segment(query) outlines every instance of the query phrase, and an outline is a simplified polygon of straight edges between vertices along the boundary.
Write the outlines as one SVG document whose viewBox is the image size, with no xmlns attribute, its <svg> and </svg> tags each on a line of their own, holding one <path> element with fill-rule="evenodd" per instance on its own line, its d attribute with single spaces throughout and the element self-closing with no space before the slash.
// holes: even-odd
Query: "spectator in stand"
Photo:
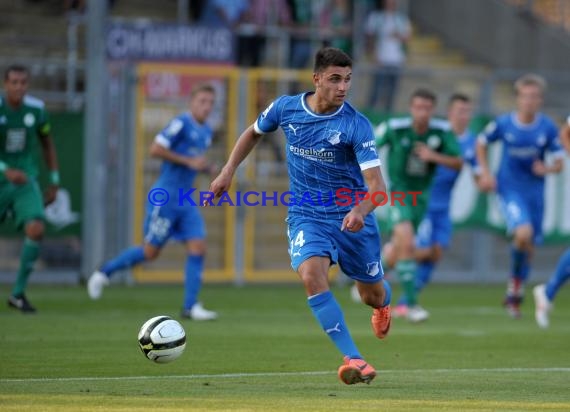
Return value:
<svg viewBox="0 0 570 412">
<path fill-rule="evenodd" d="M 240 33 L 238 49 L 239 53 L 238 62 L 240 66 L 259 67 L 263 60 L 266 43 L 266 38 L 265 31 L 267 27 L 281 25 L 290 25 L 292 20 L 291 16 L 291 12 L 286 0 L 250 0 L 250 4 L 249 8 L 244 16 L 243 23 L 240 27 Z"/>
<path fill-rule="evenodd" d="M 381 110 L 391 113 L 400 76 L 406 60 L 406 44 L 409 40 L 411 35 L 411 27 L 408 17 L 397 10 L 397 0 L 378 0 L 376 9 L 369 14 L 365 27 L 368 49 L 373 49 L 374 62 L 378 68 L 373 78 L 373 83 L 368 104 L 370 108 L 375 108 L 381 97 Z"/>
<path fill-rule="evenodd" d="M 352 16 L 351 14 L 352 4 L 351 0 L 327 0 L 322 4 L 325 6 L 320 9 L 319 22 L 320 28 L 328 28 L 331 34 L 324 42 L 324 45 L 341 49 L 348 54 L 352 54 L 352 41 L 351 37 L 352 29 Z"/>
</svg>

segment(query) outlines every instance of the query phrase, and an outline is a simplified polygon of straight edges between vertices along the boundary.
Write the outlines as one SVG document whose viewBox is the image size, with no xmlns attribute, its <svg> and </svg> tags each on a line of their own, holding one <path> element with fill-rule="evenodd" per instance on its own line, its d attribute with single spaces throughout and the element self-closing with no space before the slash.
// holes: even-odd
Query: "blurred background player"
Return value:
<svg viewBox="0 0 570 412">
<path fill-rule="evenodd" d="M 567 249 L 560 259 L 554 272 L 546 284 L 539 284 L 533 289 L 533 293 L 535 302 L 535 318 L 539 327 L 546 328 L 549 326 L 549 313 L 552 308 L 552 303 L 558 291 L 570 277 L 570 249 Z M 570 115 L 566 124 L 562 129 L 560 134 L 561 142 L 566 150 L 570 155 Z"/>
<path fill-rule="evenodd" d="M 220 175 L 211 183 L 210 190 L 218 197 L 229 190 L 235 171 L 264 135 L 281 127 L 287 139 L 287 161 L 291 192 L 304 195 L 308 192 L 312 199 L 319 199 L 323 194 L 343 188 L 370 193 L 385 190 L 378 157 L 374 147 L 374 135 L 369 121 L 345 101 L 352 81 L 352 59 L 339 49 L 328 47 L 319 50 L 315 57 L 313 80 L 315 91 L 292 96 L 281 96 L 268 106 L 255 122 L 242 133 Z M 375 336 L 382 339 L 387 335 L 390 325 L 390 285 L 384 281 L 379 251 L 380 239 L 376 221 L 372 212 L 376 207 L 368 198 L 355 206 L 353 201 L 348 204 L 301 202 L 289 206 L 287 221 L 291 265 L 303 281 L 311 310 L 324 331 L 344 356 L 344 361 L 338 371 L 339 378 L 346 384 L 369 383 L 376 375 L 375 369 L 363 360 L 350 334 L 341 308 L 330 290 L 328 279 L 329 266 L 338 262 L 343 272 L 356 281 L 363 301 L 374 309 L 371 321 Z"/>
<path fill-rule="evenodd" d="M 414 206 L 412 196 L 407 196 L 401 205 L 398 201 L 389 207 L 389 225 L 392 231 L 392 240 L 383 250 L 383 261 L 386 267 L 395 267 L 408 305 L 407 319 L 412 322 L 420 322 L 426 320 L 430 314 L 417 303 L 415 280 L 417 269 L 415 257 L 415 234 L 418 226 L 424 217 L 427 206 L 431 184 L 438 164 L 459 171 L 462 166 L 461 152 L 456 139 L 449 131 L 449 125 L 443 120 L 432 119 L 436 104 L 436 97 L 430 90 L 418 89 L 411 96 L 409 117 L 391 119 L 380 124 L 375 131 L 377 148 L 388 146 L 388 172 L 390 179 L 390 192 L 419 192 Z"/>
<path fill-rule="evenodd" d="M 156 136 L 149 152 L 152 156 L 163 160 L 160 176 L 153 187 L 166 190 L 170 198 L 163 206 L 156 206 L 148 202 L 144 230 L 145 235 L 143 245 L 129 248 L 123 251 L 116 257 L 103 264 L 93 273 L 88 282 L 88 293 L 91 299 L 99 299 L 105 286 L 109 285 L 109 279 L 116 271 L 132 267 L 144 261 L 154 260 L 159 254 L 161 249 L 171 237 L 185 244 L 187 255 L 185 269 L 185 288 L 184 301 L 181 316 L 197 320 L 211 320 L 217 318 L 217 313 L 204 309 L 197 299 L 201 287 L 206 249 L 206 232 L 204 220 L 197 206 L 193 206 L 179 197 L 179 188 L 190 189 L 198 172 L 214 172 L 214 168 L 204 156 L 211 144 L 212 131 L 206 121 L 214 106 L 215 90 L 210 84 L 199 84 L 193 88 L 190 98 L 189 112 L 178 115 Z"/>
<path fill-rule="evenodd" d="M 512 236 L 511 257 L 511 274 L 508 284 L 504 304 L 510 316 L 514 318 L 520 317 L 520 307 L 524 294 L 524 284 L 529 276 L 531 260 L 535 245 L 542 243 L 542 223 L 544 211 L 544 181 L 547 174 L 561 172 L 563 165 L 563 152 L 558 142 L 558 131 L 554 122 L 540 111 L 546 86 L 544 79 L 538 75 L 528 74 L 515 81 L 516 101 L 516 111 L 501 115 L 491 122 L 479 136 L 476 147 L 478 162 L 480 166 L 480 188 L 485 191 L 497 191 L 508 232 Z M 503 143 L 502 155 L 496 180 L 491 173 L 487 159 L 488 145 L 499 140 Z M 544 163 L 546 152 L 551 152 L 554 158 L 554 163 L 548 166 Z"/>
<path fill-rule="evenodd" d="M 29 73 L 26 67 L 13 65 L 6 70 L 4 76 L 4 96 L 0 96 L 0 221 L 10 212 L 13 216 L 17 227 L 24 230 L 25 238 L 20 258 L 20 264 L 15 285 L 8 300 L 8 306 L 26 313 L 32 313 L 36 310 L 26 297 L 25 292 L 29 277 L 39 254 L 39 242 L 44 234 L 44 206 L 55 200 L 59 184 L 59 176 L 56 152 L 50 133 L 50 123 L 42 101 L 33 97 L 26 95 L 29 83 Z M 39 169 L 35 151 L 39 140 L 42 152 L 50 174 L 49 179 L 50 184 L 43 197 L 37 181 Z"/>
<path fill-rule="evenodd" d="M 450 210 L 452 190 L 460 174 L 458 170 L 439 165 L 433 179 L 426 215 L 419 225 L 416 240 L 416 260 L 418 264 L 415 281 L 416 293 L 420 293 L 423 288 L 430 282 L 433 271 L 437 263 L 441 260 L 444 250 L 449 246 L 453 228 L 450 216 Z M 475 144 L 477 135 L 468 129 L 472 116 L 472 101 L 466 94 L 456 93 L 450 97 L 448 105 L 448 119 L 451 130 L 459 144 L 464 162 L 470 165 L 475 172 L 476 169 Z M 394 317 L 407 317 L 408 305 L 403 295 L 393 310 Z"/>
</svg>

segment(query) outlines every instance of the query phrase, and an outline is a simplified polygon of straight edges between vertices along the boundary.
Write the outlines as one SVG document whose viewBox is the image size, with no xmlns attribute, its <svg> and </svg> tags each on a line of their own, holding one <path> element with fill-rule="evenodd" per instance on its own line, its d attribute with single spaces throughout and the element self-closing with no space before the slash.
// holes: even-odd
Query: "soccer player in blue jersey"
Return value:
<svg viewBox="0 0 570 412">
<path fill-rule="evenodd" d="M 478 138 L 477 149 L 477 158 L 480 168 L 480 187 L 485 191 L 497 191 L 508 232 L 512 236 L 511 259 L 511 273 L 504 302 L 508 312 L 514 318 L 520 317 L 520 307 L 524 294 L 524 284 L 529 276 L 531 259 L 535 244 L 540 244 L 542 239 L 542 225 L 544 206 L 544 181 L 547 174 L 561 172 L 563 165 L 563 152 L 558 140 L 558 131 L 553 121 L 540 112 L 546 85 L 544 79 L 537 75 L 527 74 L 515 81 L 516 101 L 516 111 L 502 115 L 488 125 Z M 500 140 L 503 144 L 502 156 L 496 180 L 490 171 L 487 159 L 487 145 Z M 544 164 L 546 151 L 552 153 L 554 160 L 551 165 Z"/>
<path fill-rule="evenodd" d="M 290 191 L 296 195 L 296 201 L 289 204 L 287 217 L 289 246 L 292 267 L 299 275 L 307 292 L 309 306 L 320 325 L 345 358 L 338 372 L 339 377 L 345 384 L 368 383 L 377 375 L 374 368 L 362 359 L 345 322 L 342 310 L 329 289 L 328 270 L 332 264 L 338 263 L 344 272 L 356 281 L 363 301 L 373 308 L 371 323 L 376 336 L 381 339 L 388 334 L 391 317 L 390 306 L 391 288 L 383 278 L 383 271 L 380 261 L 380 243 L 379 232 L 372 212 L 376 207 L 370 199 L 371 193 L 385 191 L 385 186 L 380 170 L 380 163 L 375 148 L 373 131 L 369 121 L 346 101 L 352 78 L 352 60 L 339 49 L 327 47 L 316 52 L 313 77 L 314 91 L 292 96 L 280 96 L 242 133 L 221 173 L 211 184 L 210 189 L 217 198 L 226 192 L 238 167 L 264 135 L 281 127 L 285 134 Z M 327 201 L 339 188 L 368 194 L 368 199 L 359 202 L 336 198 L 331 202 Z M 301 197 L 315 201 L 297 201 Z"/>
<path fill-rule="evenodd" d="M 185 280 L 184 301 L 181 316 L 197 320 L 211 320 L 217 318 L 217 313 L 205 309 L 197 299 L 201 287 L 206 247 L 205 239 L 206 233 L 205 224 L 198 207 L 179 201 L 179 188 L 190 188 L 198 172 L 213 172 L 213 166 L 206 160 L 205 153 L 211 144 L 212 132 L 206 121 L 213 108 L 215 97 L 215 90 L 211 84 L 200 83 L 191 91 L 189 111 L 174 118 L 155 138 L 150 150 L 152 156 L 163 160 L 160 175 L 153 187 L 166 190 L 170 195 L 169 201 L 163 206 L 158 206 L 148 203 L 144 229 L 145 236 L 143 245 L 135 246 L 122 251 L 119 255 L 103 264 L 93 273 L 88 282 L 88 294 L 93 299 L 99 299 L 105 286 L 109 285 L 109 278 L 118 270 L 129 268 L 144 261 L 154 260 L 159 254 L 161 249 L 171 237 L 184 243 L 187 253 L 185 268 Z"/>
<path fill-rule="evenodd" d="M 570 278 L 570 249 L 567 249 L 560 259 L 554 272 L 546 284 L 542 284 L 538 285 L 533 289 L 533 293 L 535 302 L 535 319 L 539 327 L 546 328 L 549 326 L 549 313 L 552 309 L 552 303 L 558 291 Z M 570 115 L 567 120 L 567 124 L 563 127 L 560 136 L 565 149 L 570 155 Z"/>
<path fill-rule="evenodd" d="M 415 254 L 418 264 L 416 272 L 415 284 L 417 295 L 429 282 L 436 264 L 441 260 L 444 250 L 449 246 L 452 233 L 452 225 L 450 214 L 451 194 L 456 181 L 461 171 L 438 164 L 432 185 L 426 214 L 419 226 L 416 238 L 416 247 Z M 468 129 L 472 114 L 472 105 L 471 100 L 466 94 L 456 93 L 450 97 L 448 107 L 448 116 L 449 126 L 458 141 L 465 164 L 469 164 L 475 173 L 476 170 L 475 143 L 476 135 Z M 408 309 L 406 300 L 403 295 L 393 310 L 393 316 L 398 317 L 406 317 Z"/>
</svg>

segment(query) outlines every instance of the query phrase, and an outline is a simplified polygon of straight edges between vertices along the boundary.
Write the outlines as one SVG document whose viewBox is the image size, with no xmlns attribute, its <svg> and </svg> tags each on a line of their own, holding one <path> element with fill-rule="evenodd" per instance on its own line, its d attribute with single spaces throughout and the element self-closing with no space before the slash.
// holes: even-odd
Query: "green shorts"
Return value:
<svg viewBox="0 0 570 412">
<path fill-rule="evenodd" d="M 391 232 L 397 224 L 408 221 L 412 223 L 413 227 L 416 232 L 427 210 L 428 196 L 416 196 L 414 205 L 413 196 L 406 196 L 402 204 L 398 201 L 394 201 L 392 205 L 388 206 L 388 228 Z"/>
<path fill-rule="evenodd" d="M 17 185 L 7 182 L 0 183 L 0 220 L 10 209 L 13 215 L 16 224 L 19 230 L 28 222 L 32 220 L 45 220 L 43 198 L 37 182 L 33 181 L 22 185 Z"/>
</svg>

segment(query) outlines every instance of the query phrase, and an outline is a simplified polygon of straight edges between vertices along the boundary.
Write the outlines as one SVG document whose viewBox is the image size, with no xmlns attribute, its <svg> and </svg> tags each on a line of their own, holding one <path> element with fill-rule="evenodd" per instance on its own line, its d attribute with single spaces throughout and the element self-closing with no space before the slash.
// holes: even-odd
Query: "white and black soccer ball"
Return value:
<svg viewBox="0 0 570 412">
<path fill-rule="evenodd" d="M 185 331 L 180 323 L 168 316 L 156 316 L 145 322 L 138 333 L 138 340 L 139 346 L 143 353 L 148 359 L 157 363 L 166 363 L 171 362 L 178 358 L 183 352 L 186 346 L 186 336 Z"/>
</svg>

